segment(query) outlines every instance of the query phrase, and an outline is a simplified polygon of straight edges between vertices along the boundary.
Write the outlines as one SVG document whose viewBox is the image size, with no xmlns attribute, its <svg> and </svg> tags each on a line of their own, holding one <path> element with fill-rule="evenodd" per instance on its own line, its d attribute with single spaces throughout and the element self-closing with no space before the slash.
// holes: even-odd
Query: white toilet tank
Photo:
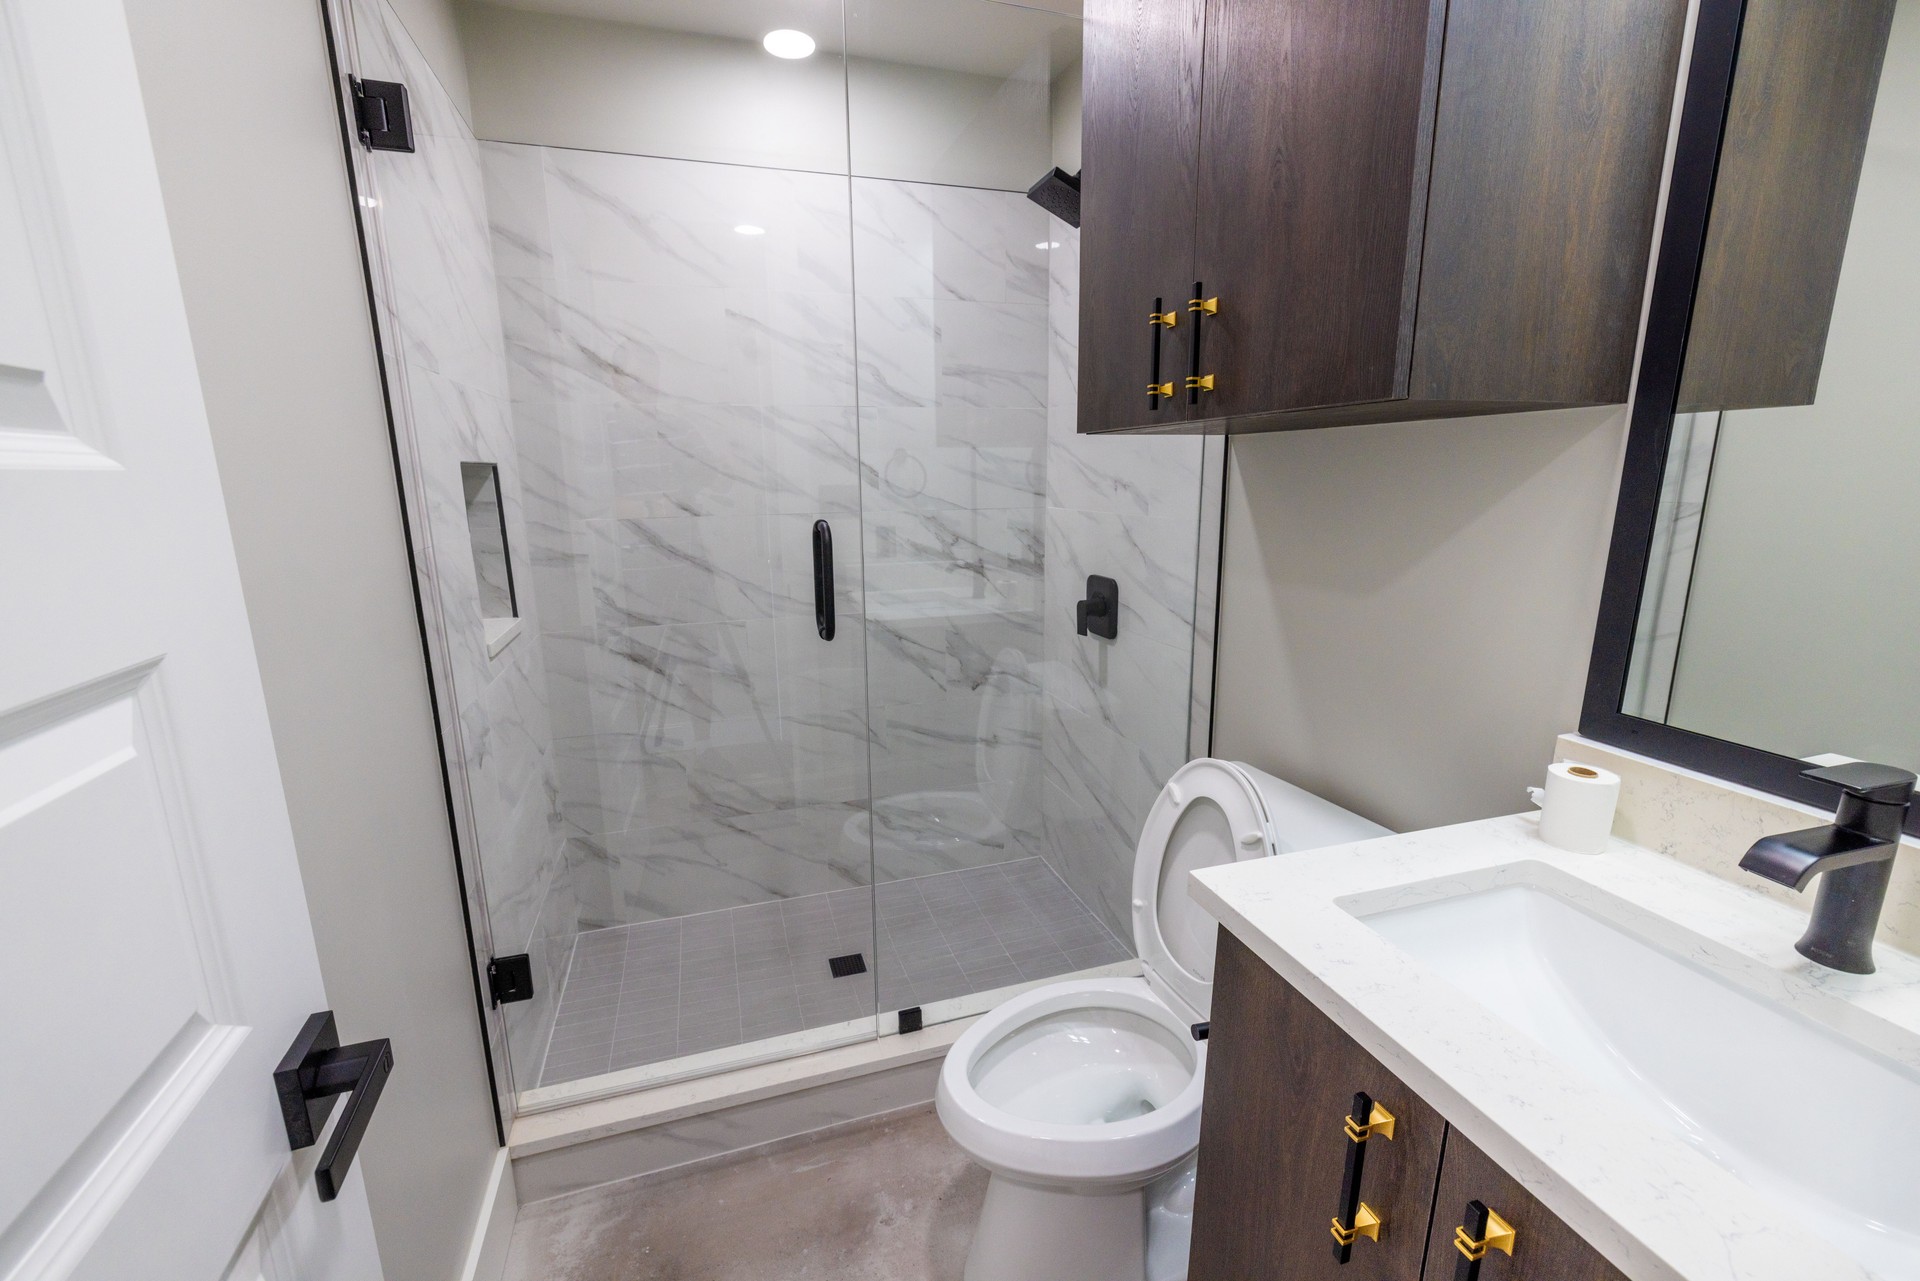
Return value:
<svg viewBox="0 0 1920 1281">
<path fill-rule="evenodd" d="M 1234 762 L 1256 785 L 1268 814 L 1274 854 L 1282 854 L 1393 835 L 1391 830 L 1293 784 L 1241 762 Z"/>
</svg>

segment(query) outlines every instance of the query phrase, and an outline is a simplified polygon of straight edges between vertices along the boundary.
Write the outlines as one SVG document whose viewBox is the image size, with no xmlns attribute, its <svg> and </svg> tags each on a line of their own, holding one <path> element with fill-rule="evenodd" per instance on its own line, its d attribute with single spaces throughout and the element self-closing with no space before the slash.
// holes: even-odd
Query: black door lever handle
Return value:
<svg viewBox="0 0 1920 1281">
<path fill-rule="evenodd" d="M 273 1074 L 291 1150 L 299 1150 L 314 1145 L 339 1095 L 348 1095 L 347 1107 L 326 1146 L 314 1174 L 322 1202 L 336 1199 L 395 1062 L 388 1038 L 341 1046 L 332 1011 L 311 1014 Z"/>
</svg>

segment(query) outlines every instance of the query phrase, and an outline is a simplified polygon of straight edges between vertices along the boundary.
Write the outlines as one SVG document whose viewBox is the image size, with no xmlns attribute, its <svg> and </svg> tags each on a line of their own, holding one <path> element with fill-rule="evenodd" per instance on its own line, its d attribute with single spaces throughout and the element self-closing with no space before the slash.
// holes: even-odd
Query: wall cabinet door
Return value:
<svg viewBox="0 0 1920 1281">
<path fill-rule="evenodd" d="M 1387 400 L 1406 395 L 1432 125 L 1447 7 L 1442 0 L 1208 0 L 1196 276 L 1221 307 L 1200 326 L 1202 372 L 1216 375 L 1201 416 L 1218 417 Z"/>
<path fill-rule="evenodd" d="M 1257 431 L 1432 418 L 1623 401 L 1628 390 L 1686 7 L 1684 0 L 1594 0 L 1556 6 L 1533 0 L 1088 0 L 1085 66 L 1080 431 L 1147 429 Z M 1177 309 L 1177 326 L 1159 334 L 1159 384 L 1172 383 L 1173 397 L 1142 396 L 1157 332 L 1145 319 L 1156 299 Z M 1182 310 L 1196 293 L 1218 300 L 1218 312 Z"/>
<path fill-rule="evenodd" d="M 1185 382 L 1190 369 L 1191 298 L 1197 161 L 1199 153 L 1202 37 L 1205 0 L 1089 0 L 1085 6 L 1079 413 L 1082 432 L 1173 425 L 1190 418 Z M 1149 395 L 1149 386 L 1172 383 L 1171 395 Z M 1155 311 L 1175 318 L 1172 327 L 1149 321 Z"/>
<path fill-rule="evenodd" d="M 1448 1128 L 1422 1281 L 1626 1281 L 1626 1277 L 1454 1128 Z M 1489 1248 L 1476 1267 L 1456 1244 L 1456 1229 L 1465 1228 L 1470 1241 L 1483 1240 L 1479 1206 L 1495 1212 L 1514 1232 L 1510 1255 Z"/>
<path fill-rule="evenodd" d="M 1190 1274 L 1191 1281 L 1407 1281 L 1420 1275 L 1444 1130 L 1442 1118 L 1234 937 L 1225 931 L 1219 934 Z M 1337 1258 L 1332 1221 L 1342 1212 L 1348 1169 L 1357 1147 L 1362 1158 L 1357 1198 L 1380 1217 L 1378 1239 L 1356 1238 L 1344 1265 Z M 1356 1092 L 1363 1092 L 1394 1116 L 1393 1138 L 1374 1135 L 1357 1144 L 1345 1132 Z"/>
</svg>

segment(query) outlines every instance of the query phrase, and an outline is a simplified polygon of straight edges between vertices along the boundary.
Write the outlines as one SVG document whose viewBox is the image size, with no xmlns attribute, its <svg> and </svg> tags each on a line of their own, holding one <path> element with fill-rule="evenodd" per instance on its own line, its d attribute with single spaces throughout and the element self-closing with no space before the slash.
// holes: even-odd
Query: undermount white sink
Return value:
<svg viewBox="0 0 1920 1281">
<path fill-rule="evenodd" d="M 1920 1081 L 1913 1073 L 1729 979 L 1535 886 L 1510 885 L 1361 916 L 1366 924 L 1604 1089 L 1610 1090 L 1771 1199 L 1783 1211 L 1888 1281 L 1920 1281 Z M 1754 974 L 1761 991 L 1777 975 Z"/>
</svg>

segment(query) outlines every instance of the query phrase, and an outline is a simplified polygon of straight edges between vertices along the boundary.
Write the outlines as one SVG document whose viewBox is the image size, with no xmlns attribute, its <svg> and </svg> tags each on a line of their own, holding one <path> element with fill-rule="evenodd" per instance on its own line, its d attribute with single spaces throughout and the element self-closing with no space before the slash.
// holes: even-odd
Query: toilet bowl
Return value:
<svg viewBox="0 0 1920 1281">
<path fill-rule="evenodd" d="M 938 1115 L 953 1140 L 990 1173 L 989 1186 L 967 1260 L 965 1281 L 1184 1281 L 1190 1235 L 1194 1155 L 1198 1145 L 1207 1047 L 1191 1031 L 1209 1012 L 1215 923 L 1187 894 L 1187 875 L 1198 868 L 1389 834 L 1385 829 L 1283 781 L 1239 763 L 1205 759 L 1189 762 L 1169 779 L 1147 817 L 1136 851 L 1132 900 L 1134 935 L 1144 967 L 1143 977 L 1069 980 L 1021 993 L 987 1013 L 957 1040 L 942 1065 L 935 1096 Z"/>
</svg>

